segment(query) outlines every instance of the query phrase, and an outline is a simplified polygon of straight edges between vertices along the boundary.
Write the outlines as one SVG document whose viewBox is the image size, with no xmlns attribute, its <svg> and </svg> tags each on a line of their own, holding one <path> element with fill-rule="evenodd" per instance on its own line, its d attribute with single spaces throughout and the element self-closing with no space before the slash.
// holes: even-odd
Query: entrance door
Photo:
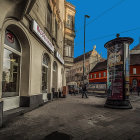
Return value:
<svg viewBox="0 0 140 140">
<path fill-rule="evenodd" d="M 137 83 L 138 85 L 137 80 L 137 79 L 133 79 L 133 87 L 137 87 Z"/>
</svg>

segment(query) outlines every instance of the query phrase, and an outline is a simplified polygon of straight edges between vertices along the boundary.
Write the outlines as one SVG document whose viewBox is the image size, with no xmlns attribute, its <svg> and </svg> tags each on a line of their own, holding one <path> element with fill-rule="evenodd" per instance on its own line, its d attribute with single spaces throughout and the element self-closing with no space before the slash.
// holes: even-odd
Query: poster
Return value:
<svg viewBox="0 0 140 140">
<path fill-rule="evenodd" d="M 124 52 L 124 49 L 123 44 L 118 44 L 113 46 L 112 45 L 109 49 L 108 47 L 108 60 L 107 69 L 108 73 L 107 82 L 108 98 L 114 100 L 122 100 L 123 98 L 123 94 L 124 82 L 123 77 L 124 77 L 123 73 L 124 75 L 123 69 L 124 71 L 124 63 L 123 59 L 124 55 L 123 56 Z"/>
</svg>

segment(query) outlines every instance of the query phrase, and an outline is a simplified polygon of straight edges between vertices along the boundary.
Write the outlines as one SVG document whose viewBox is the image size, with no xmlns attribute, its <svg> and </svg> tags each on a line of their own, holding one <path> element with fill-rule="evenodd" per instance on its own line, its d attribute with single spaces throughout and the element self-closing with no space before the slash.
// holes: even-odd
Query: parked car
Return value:
<svg viewBox="0 0 140 140">
<path fill-rule="evenodd" d="M 78 89 L 80 88 L 75 85 L 68 85 L 68 88 L 69 94 L 72 94 L 74 91 L 77 95 L 78 94 L 80 89 Z"/>
</svg>

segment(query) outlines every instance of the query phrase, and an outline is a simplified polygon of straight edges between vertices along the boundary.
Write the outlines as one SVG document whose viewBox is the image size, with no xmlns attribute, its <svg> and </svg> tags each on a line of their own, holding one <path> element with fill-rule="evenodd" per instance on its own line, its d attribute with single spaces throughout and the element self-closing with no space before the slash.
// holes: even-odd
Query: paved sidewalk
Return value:
<svg viewBox="0 0 140 140">
<path fill-rule="evenodd" d="M 41 107 L 16 118 L 8 122 L 4 128 L 0 129 L 0 140 L 50 140 L 45 137 L 55 131 L 67 134 L 71 136 L 73 140 L 140 140 L 140 97 L 134 95 L 131 97 L 133 109 L 126 110 L 114 109 L 104 108 L 105 98 L 100 98 L 90 95 L 88 99 L 82 99 L 80 95 L 74 96 L 75 95 L 65 98 L 56 100 L 45 105 Z"/>
</svg>

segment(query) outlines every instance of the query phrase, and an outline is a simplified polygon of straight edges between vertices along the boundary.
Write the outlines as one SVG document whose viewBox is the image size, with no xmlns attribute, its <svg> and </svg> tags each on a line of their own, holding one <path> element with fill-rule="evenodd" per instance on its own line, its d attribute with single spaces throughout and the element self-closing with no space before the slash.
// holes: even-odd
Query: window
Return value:
<svg viewBox="0 0 140 140">
<path fill-rule="evenodd" d="M 20 73 L 20 65 L 21 49 L 19 43 L 17 39 L 14 35 L 14 34 L 8 31 L 6 31 L 5 36 L 5 40 L 3 60 L 3 66 L 2 83 L 2 95 L 3 97 L 7 97 L 18 96 L 19 94 L 19 89 Z"/>
<path fill-rule="evenodd" d="M 50 5 L 48 4 L 47 18 L 47 28 L 50 33 L 52 30 L 52 13 Z"/>
<path fill-rule="evenodd" d="M 45 93 L 48 91 L 48 73 L 49 69 L 48 71 L 49 63 L 50 60 L 49 57 L 47 54 L 44 54 L 43 58 L 42 71 L 42 92 Z"/>
<path fill-rule="evenodd" d="M 137 87 L 137 79 L 133 79 L 133 87 Z"/>
<path fill-rule="evenodd" d="M 53 64 L 53 71 L 56 71 L 57 67 L 57 63 L 55 61 Z"/>
<path fill-rule="evenodd" d="M 72 28 L 73 24 L 72 26 L 73 22 L 73 17 L 70 15 L 68 15 L 67 18 L 66 26 L 71 29 L 72 29 Z"/>
<path fill-rule="evenodd" d="M 101 73 L 99 73 L 99 78 L 101 78 Z"/>
<path fill-rule="evenodd" d="M 58 69 L 56 61 L 54 61 L 53 64 L 53 80 L 52 87 L 55 92 L 57 91 L 58 78 L 58 74 L 56 73 L 58 73 Z"/>
<path fill-rule="evenodd" d="M 55 38 L 57 41 L 57 31 L 58 25 L 56 19 L 55 20 Z"/>
<path fill-rule="evenodd" d="M 94 74 L 94 78 L 96 78 L 96 74 Z"/>
<path fill-rule="evenodd" d="M 65 46 L 64 53 L 64 55 L 68 57 L 72 57 L 72 50 L 71 46 Z"/>
<path fill-rule="evenodd" d="M 136 74 L 136 68 L 133 68 L 133 74 Z"/>
<path fill-rule="evenodd" d="M 104 77 L 106 77 L 106 72 L 104 72 Z"/>
<path fill-rule="evenodd" d="M 92 73 L 90 76 L 90 79 L 92 79 Z"/>
</svg>

